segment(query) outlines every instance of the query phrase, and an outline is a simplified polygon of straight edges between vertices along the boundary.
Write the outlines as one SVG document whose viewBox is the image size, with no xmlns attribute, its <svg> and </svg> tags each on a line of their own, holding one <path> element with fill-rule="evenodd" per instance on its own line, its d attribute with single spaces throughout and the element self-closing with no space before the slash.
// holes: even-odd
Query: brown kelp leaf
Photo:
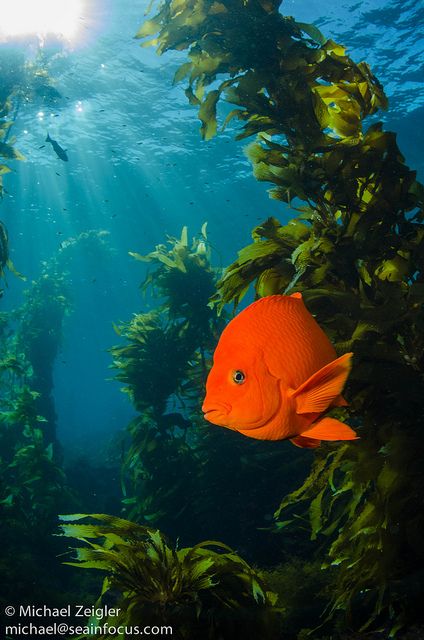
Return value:
<svg viewBox="0 0 424 640">
<path fill-rule="evenodd" d="M 202 123 L 201 130 L 202 136 L 205 140 L 209 140 L 216 135 L 217 128 L 216 111 L 216 106 L 220 96 L 220 91 L 214 90 L 209 92 L 205 100 L 201 103 L 198 116 Z"/>
<path fill-rule="evenodd" d="M 294 274 L 294 269 L 290 262 L 288 261 L 282 262 L 276 267 L 262 271 L 257 279 L 255 287 L 257 294 L 261 297 L 278 294 L 283 294 L 291 280 Z"/>
<path fill-rule="evenodd" d="M 187 62 L 180 66 L 175 73 L 173 81 L 173 84 L 176 84 L 180 82 L 189 75 L 191 71 L 193 66 L 191 62 Z"/>
<path fill-rule="evenodd" d="M 146 20 L 143 24 L 138 31 L 135 36 L 136 39 L 141 39 L 153 35 L 157 34 L 160 30 L 161 26 L 160 22 L 156 20 Z"/>
</svg>

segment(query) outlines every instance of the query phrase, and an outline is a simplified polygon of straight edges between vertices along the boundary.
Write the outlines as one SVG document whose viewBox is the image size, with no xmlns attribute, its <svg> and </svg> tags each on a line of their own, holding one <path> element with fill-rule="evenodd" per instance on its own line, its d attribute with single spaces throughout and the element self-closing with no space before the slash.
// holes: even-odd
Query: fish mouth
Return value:
<svg viewBox="0 0 424 640">
<path fill-rule="evenodd" d="M 221 426 L 226 424 L 231 407 L 227 405 L 221 404 L 215 404 L 213 405 L 203 405 L 202 410 L 203 411 L 205 420 L 210 422 Z"/>
</svg>

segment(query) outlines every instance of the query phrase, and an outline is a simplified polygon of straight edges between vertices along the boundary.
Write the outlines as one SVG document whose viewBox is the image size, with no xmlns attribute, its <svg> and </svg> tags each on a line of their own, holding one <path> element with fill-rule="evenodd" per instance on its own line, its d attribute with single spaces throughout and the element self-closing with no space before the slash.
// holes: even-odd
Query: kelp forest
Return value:
<svg viewBox="0 0 424 640">
<path fill-rule="evenodd" d="M 81 487 L 81 465 L 66 463 L 57 433 L 53 372 L 68 317 L 72 315 L 75 280 L 71 275 L 77 251 L 101 263 L 111 252 L 109 233 L 95 229 L 64 240 L 33 281 L 25 275 L 11 249 L 5 225 L 0 222 L 0 272 L 5 300 L 10 279 L 26 280 L 22 306 L 0 313 L 0 537 L 2 544 L 1 576 L 8 589 L 0 599 L 0 607 L 34 601 L 60 607 L 70 602 L 116 606 L 120 612 L 110 625 L 169 624 L 178 639 L 362 640 L 422 638 L 424 495 L 422 428 L 424 421 L 424 189 L 398 149 L 395 132 L 385 130 L 379 118 L 389 104 L 383 88 L 366 61 L 355 63 L 343 46 L 311 24 L 297 22 L 272 0 L 163 0 L 143 21 L 133 46 L 153 47 L 160 56 L 179 51 L 180 63 L 173 82 L 184 86 L 196 128 L 196 109 L 203 144 L 229 130 L 242 141 L 255 179 L 269 185 L 269 197 L 280 202 L 285 223 L 271 215 L 251 229 L 252 243 L 235 249 L 234 263 L 220 266 L 209 238 L 214 220 L 200 220 L 197 229 L 187 225 L 145 254 L 128 247 L 134 268 L 140 270 L 140 287 L 132 317 L 114 321 L 115 344 L 109 344 L 110 372 L 135 412 L 130 424 L 122 426 L 109 463 L 86 462 L 82 472 L 93 493 Z M 330 414 L 353 427 L 360 439 L 350 442 L 325 442 L 315 450 L 300 450 L 285 442 L 258 441 L 205 423 L 201 408 L 212 355 L 224 327 L 249 299 L 298 292 L 340 355 L 353 351 L 353 367 L 343 394 L 349 405 L 333 408 Z M 21 101 L 52 101 L 58 91 L 41 58 L 30 63 L 0 56 L 0 195 L 7 189 L 8 174 L 25 160 L 12 134 Z M 115 635 L 98 629 L 94 635 L 109 640 Z M 96 628 L 105 622 L 91 619 Z"/>
</svg>

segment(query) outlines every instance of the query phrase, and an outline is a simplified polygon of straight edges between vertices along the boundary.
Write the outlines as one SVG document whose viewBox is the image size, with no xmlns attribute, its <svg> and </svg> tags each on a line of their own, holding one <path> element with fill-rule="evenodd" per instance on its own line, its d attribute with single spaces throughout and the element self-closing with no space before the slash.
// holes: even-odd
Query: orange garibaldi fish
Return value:
<svg viewBox="0 0 424 640">
<path fill-rule="evenodd" d="M 276 295 L 262 298 L 250 305 L 233 319 L 224 329 L 214 354 L 213 366 L 206 382 L 206 395 L 202 409 L 208 422 L 232 429 L 255 439 L 272 440 L 290 439 L 298 447 L 317 448 L 322 440 L 352 440 L 357 438 L 356 433 L 347 425 L 335 419 L 323 415 L 329 408 L 347 405 L 341 393 L 351 368 L 352 352 L 337 358 L 334 348 L 304 304 L 300 292 L 290 296 Z"/>
</svg>

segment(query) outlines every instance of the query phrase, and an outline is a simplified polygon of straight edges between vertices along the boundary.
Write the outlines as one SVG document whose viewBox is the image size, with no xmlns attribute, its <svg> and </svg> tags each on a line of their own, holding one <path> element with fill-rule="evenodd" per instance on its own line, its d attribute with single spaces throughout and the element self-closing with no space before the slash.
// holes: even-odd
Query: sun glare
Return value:
<svg viewBox="0 0 424 640">
<path fill-rule="evenodd" d="M 82 0 L 0 0 L 0 34 L 7 37 L 34 34 L 42 35 L 55 34 L 70 39 L 74 37 L 79 27 L 82 8 Z"/>
</svg>

